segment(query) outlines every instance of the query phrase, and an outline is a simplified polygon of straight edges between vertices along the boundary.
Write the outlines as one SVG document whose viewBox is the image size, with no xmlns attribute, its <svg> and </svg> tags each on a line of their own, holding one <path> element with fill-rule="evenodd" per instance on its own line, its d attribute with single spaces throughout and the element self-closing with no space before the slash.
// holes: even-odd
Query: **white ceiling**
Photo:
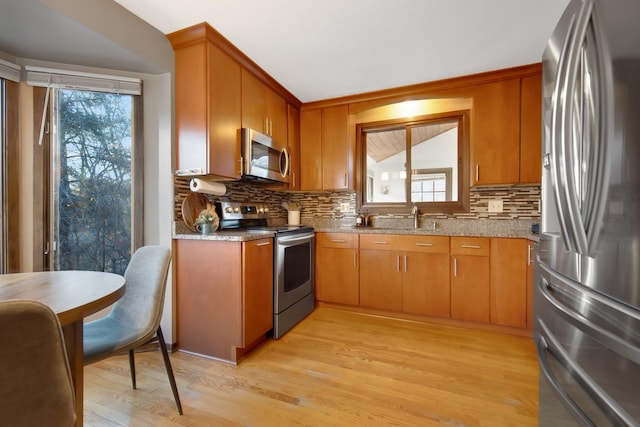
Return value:
<svg viewBox="0 0 640 427">
<path fill-rule="evenodd" d="M 263 0 L 114 0 L 125 8 L 165 34 L 206 21 L 303 102 L 325 99 L 539 62 L 548 38 L 569 0 Z"/>
</svg>

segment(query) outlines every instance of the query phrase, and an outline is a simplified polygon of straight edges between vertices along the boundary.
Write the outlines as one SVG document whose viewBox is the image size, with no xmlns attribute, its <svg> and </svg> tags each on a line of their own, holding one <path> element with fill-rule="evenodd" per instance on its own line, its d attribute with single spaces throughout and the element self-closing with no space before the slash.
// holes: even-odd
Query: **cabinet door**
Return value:
<svg viewBox="0 0 640 427">
<path fill-rule="evenodd" d="M 520 78 L 506 80 L 478 85 L 473 88 L 473 108 L 471 122 L 471 185 L 514 184 L 519 182 L 520 146 Z"/>
<path fill-rule="evenodd" d="M 402 298 L 400 268 L 400 254 L 390 251 L 366 250 L 360 250 L 360 305 L 364 307 L 398 311 L 402 310 Z"/>
<path fill-rule="evenodd" d="M 241 73 L 242 77 L 242 127 L 247 128 L 251 128 L 268 135 L 267 110 L 267 86 L 251 73 L 247 70 L 243 68 Z"/>
<path fill-rule="evenodd" d="M 267 87 L 267 105 L 266 116 L 269 127 L 269 135 L 279 144 L 286 146 L 287 144 L 287 131 L 288 121 L 287 104 L 284 98 L 271 89 Z"/>
<path fill-rule="evenodd" d="M 478 322 L 488 323 L 490 319 L 490 296 L 489 273 L 489 257 L 483 256 L 459 255 L 453 254 L 451 258 L 451 317 L 455 319 Z"/>
<path fill-rule="evenodd" d="M 237 136 L 237 131 L 241 126 L 241 99 L 240 95 L 241 79 L 241 66 L 219 48 L 210 43 L 209 48 L 210 52 L 209 57 L 209 129 L 209 173 L 226 177 L 240 178 L 240 142 Z"/>
<path fill-rule="evenodd" d="M 243 302 L 242 306 L 243 314 L 243 346 L 248 346 L 264 335 L 273 328 L 273 239 L 269 238 L 243 243 L 243 269 L 244 273 L 243 290 Z"/>
<path fill-rule="evenodd" d="M 322 165 L 323 189 L 328 190 L 342 190 L 350 188 L 349 175 L 350 177 L 350 146 L 348 138 L 348 105 L 325 108 L 322 111 L 322 155 L 323 161 Z"/>
<path fill-rule="evenodd" d="M 226 360 L 235 360 L 235 347 L 242 347 L 242 320 L 241 316 L 242 292 L 241 284 L 242 274 L 242 254 L 241 243 L 197 240 L 174 240 L 174 267 L 176 271 L 177 333 L 177 343 L 180 349 Z"/>
<path fill-rule="evenodd" d="M 533 275 L 534 253 L 534 243 L 531 241 L 527 241 L 527 279 L 526 283 L 527 289 L 526 293 L 527 297 L 526 307 L 527 309 L 527 329 L 532 332 L 533 328 Z"/>
<path fill-rule="evenodd" d="M 301 190 L 322 190 L 322 110 L 317 109 L 315 110 L 300 111 L 300 153 L 301 175 Z"/>
<path fill-rule="evenodd" d="M 495 238 L 491 240 L 491 322 L 499 325 L 526 328 L 527 306 L 526 276 L 527 272 L 527 248 L 526 241 L 522 239 Z"/>
<path fill-rule="evenodd" d="M 358 249 L 347 249 L 324 247 L 318 247 L 316 253 L 316 269 L 315 273 L 316 283 L 316 299 L 320 301 L 340 304 L 359 305 Z"/>
<path fill-rule="evenodd" d="M 542 155 L 541 151 L 542 125 L 541 109 L 542 95 L 542 80 L 540 75 L 521 78 L 521 112 L 520 124 L 521 128 L 520 143 L 521 147 L 520 160 L 520 183 L 541 183 L 541 163 Z"/>
<path fill-rule="evenodd" d="M 185 172 L 217 175 L 232 178 L 239 178 L 239 167 L 240 147 L 236 131 L 241 125 L 241 104 L 240 95 L 241 66 L 212 43 L 204 41 L 175 50 L 175 67 L 176 129 L 177 135 L 176 168 Z"/>
<path fill-rule="evenodd" d="M 289 190 L 300 190 L 300 113 L 299 109 L 289 104 L 287 105 L 288 113 L 288 118 L 287 137 L 290 162 L 290 175 Z"/>
<path fill-rule="evenodd" d="M 403 271 L 402 290 L 402 311 L 405 312 L 438 317 L 450 317 L 450 286 L 449 253 L 415 253 L 409 252 L 404 255 L 402 267 Z"/>
</svg>

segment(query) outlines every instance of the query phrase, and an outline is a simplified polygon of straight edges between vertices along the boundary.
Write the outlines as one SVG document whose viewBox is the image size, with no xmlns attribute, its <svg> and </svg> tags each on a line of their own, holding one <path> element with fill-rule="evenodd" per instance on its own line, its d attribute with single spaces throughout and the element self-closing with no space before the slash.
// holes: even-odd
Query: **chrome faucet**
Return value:
<svg viewBox="0 0 640 427">
<path fill-rule="evenodd" d="M 414 229 L 417 229 L 418 227 L 418 222 L 419 210 L 417 205 L 415 203 L 412 208 L 411 213 L 413 215 L 414 219 Z"/>
</svg>

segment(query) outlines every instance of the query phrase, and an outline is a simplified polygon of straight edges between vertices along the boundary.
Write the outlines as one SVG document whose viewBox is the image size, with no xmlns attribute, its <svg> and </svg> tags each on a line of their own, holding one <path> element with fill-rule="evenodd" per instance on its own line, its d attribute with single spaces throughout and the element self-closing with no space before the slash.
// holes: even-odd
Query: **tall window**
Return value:
<svg viewBox="0 0 640 427">
<path fill-rule="evenodd" d="M 113 272 L 123 274 L 132 253 L 132 209 L 134 197 L 133 163 L 134 153 L 134 96 L 79 90 L 55 89 L 52 98 L 54 124 L 52 137 L 51 200 L 53 243 L 53 270 L 75 269 Z"/>
</svg>

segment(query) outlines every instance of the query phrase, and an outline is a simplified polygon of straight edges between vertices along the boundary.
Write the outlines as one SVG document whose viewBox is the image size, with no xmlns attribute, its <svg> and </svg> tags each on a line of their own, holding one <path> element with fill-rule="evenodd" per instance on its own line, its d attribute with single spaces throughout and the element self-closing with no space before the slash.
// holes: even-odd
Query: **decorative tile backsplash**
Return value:
<svg viewBox="0 0 640 427">
<path fill-rule="evenodd" d="M 281 205 L 283 201 L 295 201 L 300 207 L 302 218 L 328 219 L 335 218 L 355 218 L 356 193 L 351 191 L 337 192 L 300 192 L 290 193 L 278 190 L 270 190 L 259 184 L 236 181 L 225 182 L 227 189 L 227 194 L 221 197 L 213 196 L 208 196 L 212 202 L 219 199 L 224 198 L 234 201 L 248 201 L 268 204 L 271 211 L 271 219 L 275 222 L 286 220 L 287 212 Z M 441 219 L 480 219 L 503 220 L 515 219 L 524 220 L 539 220 L 540 186 L 504 186 L 496 187 L 471 188 L 470 193 L 470 213 L 440 214 L 425 214 L 421 217 Z M 184 198 L 190 192 L 189 185 L 190 177 L 175 177 L 174 178 L 174 220 L 181 220 L 181 205 Z M 503 213 L 488 213 L 488 201 L 498 199 L 503 201 Z M 380 218 L 408 218 L 411 214 L 405 214 L 375 215 Z M 348 203 L 350 207 L 350 212 L 339 213 L 339 208 L 342 203 Z"/>
</svg>

